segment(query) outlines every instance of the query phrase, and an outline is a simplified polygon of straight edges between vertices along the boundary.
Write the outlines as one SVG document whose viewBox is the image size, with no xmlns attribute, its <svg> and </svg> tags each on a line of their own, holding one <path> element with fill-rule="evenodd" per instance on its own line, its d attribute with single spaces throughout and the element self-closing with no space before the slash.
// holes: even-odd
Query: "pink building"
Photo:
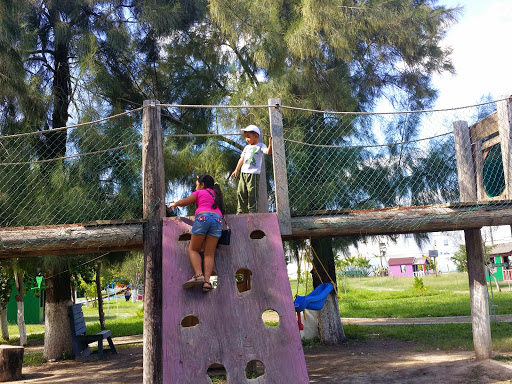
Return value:
<svg viewBox="0 0 512 384">
<path fill-rule="evenodd" d="M 406 257 L 404 258 L 391 258 L 388 260 L 389 270 L 389 276 L 394 277 L 411 277 L 416 276 L 421 277 L 430 274 L 430 261 L 425 257 L 421 257 L 417 258 L 413 257 Z"/>
</svg>

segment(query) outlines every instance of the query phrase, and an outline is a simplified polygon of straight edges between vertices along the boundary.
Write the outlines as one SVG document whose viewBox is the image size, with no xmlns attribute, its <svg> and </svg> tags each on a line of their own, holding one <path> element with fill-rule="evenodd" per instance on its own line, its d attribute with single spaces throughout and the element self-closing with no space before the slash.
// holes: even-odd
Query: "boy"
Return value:
<svg viewBox="0 0 512 384">
<path fill-rule="evenodd" d="M 238 162 L 235 170 L 230 176 L 236 178 L 241 169 L 241 175 L 238 186 L 237 193 L 238 201 L 237 214 L 242 213 L 257 213 L 258 209 L 257 205 L 258 201 L 258 196 L 259 176 L 261 172 L 261 165 L 263 161 L 263 154 L 272 154 L 272 137 L 269 138 L 269 148 L 263 143 L 258 142 L 260 134 L 259 128 L 254 125 L 250 125 L 241 130 L 243 133 L 247 144 L 244 149 Z"/>
</svg>

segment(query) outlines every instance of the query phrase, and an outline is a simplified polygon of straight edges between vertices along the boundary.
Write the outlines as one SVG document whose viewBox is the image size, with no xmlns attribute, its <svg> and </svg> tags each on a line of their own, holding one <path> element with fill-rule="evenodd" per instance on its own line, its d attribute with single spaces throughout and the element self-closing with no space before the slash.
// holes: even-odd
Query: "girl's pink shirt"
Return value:
<svg viewBox="0 0 512 384">
<path fill-rule="evenodd" d="M 211 194 L 215 195 L 215 193 L 212 189 L 208 189 L 198 190 L 192 193 L 197 197 L 196 203 L 196 207 L 195 215 L 201 212 L 206 211 L 218 213 L 221 217 L 223 216 L 219 208 L 211 208 L 214 203 L 214 198 Z"/>
</svg>

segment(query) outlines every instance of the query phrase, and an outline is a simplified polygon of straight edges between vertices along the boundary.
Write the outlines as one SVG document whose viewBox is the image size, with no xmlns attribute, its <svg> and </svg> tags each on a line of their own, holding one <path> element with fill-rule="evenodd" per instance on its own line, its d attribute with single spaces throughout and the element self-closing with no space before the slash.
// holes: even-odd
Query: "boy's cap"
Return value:
<svg viewBox="0 0 512 384">
<path fill-rule="evenodd" d="M 243 132 L 254 132 L 260 135 L 260 131 L 258 127 L 254 125 L 250 125 L 245 128 L 240 130 Z"/>
</svg>

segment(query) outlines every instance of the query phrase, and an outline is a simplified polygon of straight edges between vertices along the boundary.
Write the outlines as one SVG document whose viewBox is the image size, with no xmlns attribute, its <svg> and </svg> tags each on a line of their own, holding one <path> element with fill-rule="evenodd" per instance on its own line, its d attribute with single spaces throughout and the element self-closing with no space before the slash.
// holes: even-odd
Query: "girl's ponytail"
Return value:
<svg viewBox="0 0 512 384">
<path fill-rule="evenodd" d="M 223 196 L 222 191 L 219 184 L 215 181 L 214 184 L 213 189 L 215 193 L 215 201 L 213 206 L 212 204 L 212 208 L 216 208 L 218 207 L 224 216 L 224 209 Z"/>
<path fill-rule="evenodd" d="M 224 209 L 223 196 L 222 191 L 219 184 L 209 175 L 206 174 L 198 177 L 198 181 L 200 184 L 204 182 L 205 188 L 213 189 L 215 197 L 214 202 L 212 206 L 213 210 L 218 208 L 224 216 Z"/>
</svg>

